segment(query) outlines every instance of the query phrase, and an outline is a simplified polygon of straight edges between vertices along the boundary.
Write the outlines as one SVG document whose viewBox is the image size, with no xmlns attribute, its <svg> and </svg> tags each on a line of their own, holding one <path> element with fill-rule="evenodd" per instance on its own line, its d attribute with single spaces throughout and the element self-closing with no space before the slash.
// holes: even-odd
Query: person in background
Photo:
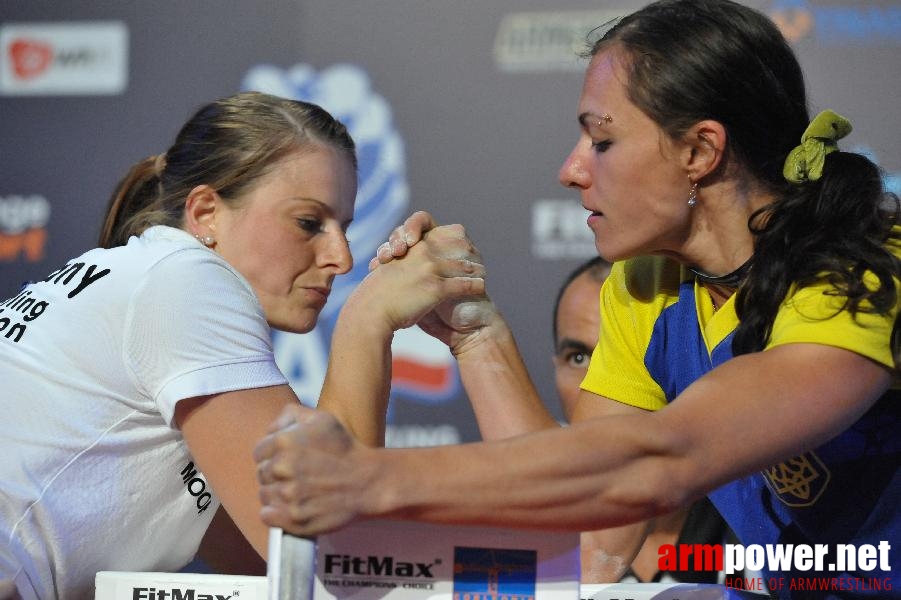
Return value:
<svg viewBox="0 0 901 600">
<path fill-rule="evenodd" d="M 301 535 L 314 535 L 364 517 L 586 531 L 637 523 L 684 507 L 707 494 L 744 545 L 822 548 L 827 553 L 813 565 L 766 562 L 763 579 L 786 582 L 772 594 L 798 597 L 790 582 L 818 587 L 815 597 L 900 597 L 901 483 L 901 397 L 896 383 L 900 360 L 901 246 L 898 197 L 886 193 L 880 168 L 864 155 L 841 150 L 838 142 L 852 130 L 848 119 L 829 109 L 810 117 L 802 71 L 787 41 L 767 15 L 729 0 L 659 0 L 617 21 L 593 43 L 577 110 L 578 140 L 559 171 L 561 183 L 579 192 L 599 254 L 614 264 L 601 296 L 601 332 L 570 426 L 561 428 L 537 395 L 508 328 L 487 297 L 439 307 L 431 317 L 469 314 L 466 330 L 429 328 L 451 345 L 486 442 L 434 448 L 376 449 L 354 442 L 328 414 L 297 415 L 288 410 L 256 448 L 264 521 Z M 434 224 L 426 217 L 409 220 L 379 255 L 380 270 Z M 876 563 L 850 565 L 838 544 L 879 554 Z"/>
<path fill-rule="evenodd" d="M 581 383 L 586 374 L 592 351 L 597 344 L 600 322 L 598 305 L 601 287 L 609 274 L 611 265 L 598 255 L 575 267 L 566 277 L 557 292 L 553 308 L 552 330 L 554 345 L 554 355 L 553 360 L 556 390 L 566 422 L 572 422 L 577 403 Z"/>
<path fill-rule="evenodd" d="M 597 345 L 601 324 L 598 304 L 602 285 L 610 272 L 611 265 L 601 257 L 595 256 L 579 265 L 571 271 L 558 291 L 553 310 L 554 367 L 556 388 L 566 420 L 570 422 L 574 419 L 581 383 L 587 373 L 592 351 Z M 679 509 L 669 514 L 659 516 L 648 522 L 648 533 L 620 581 L 626 583 L 672 582 L 695 583 L 721 583 L 725 578 L 723 571 L 695 569 L 672 571 L 659 571 L 658 564 L 661 545 L 706 544 L 737 543 L 737 539 L 708 499 L 702 498 L 687 508 Z M 618 535 L 615 529 L 581 533 L 581 551 L 582 583 L 607 583 L 602 580 L 607 571 L 605 563 L 607 559 L 605 536 Z M 732 576 L 743 577 L 743 571 Z"/>
<path fill-rule="evenodd" d="M 198 553 L 217 572 L 264 573 L 269 528 L 262 522 L 252 448 L 283 408 L 300 404 L 272 357 L 271 328 L 298 333 L 310 332 L 328 298 L 333 280 L 353 266 L 345 231 L 353 219 L 356 184 L 355 145 L 344 126 L 317 105 L 249 91 L 203 105 L 183 127 L 168 151 L 139 162 L 120 183 L 112 199 L 98 248 L 82 254 L 0 304 L 0 369 L 6 413 L 0 421 L 0 590 L 27 600 L 92 599 L 96 571 L 176 571 Z M 445 227 L 430 233 L 422 249 L 366 278 L 345 303 L 333 337 L 332 368 L 318 400 L 319 408 L 333 413 L 362 444 L 382 443 L 388 388 L 368 387 L 359 392 L 347 370 L 390 371 L 390 339 L 395 330 L 410 325 L 444 299 L 482 293 L 482 268 L 461 227 Z"/>
</svg>

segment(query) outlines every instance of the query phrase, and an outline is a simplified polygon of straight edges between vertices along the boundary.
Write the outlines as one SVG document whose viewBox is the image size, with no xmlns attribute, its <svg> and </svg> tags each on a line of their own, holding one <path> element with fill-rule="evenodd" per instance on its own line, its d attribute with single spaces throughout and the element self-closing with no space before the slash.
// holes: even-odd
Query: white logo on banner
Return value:
<svg viewBox="0 0 901 600">
<path fill-rule="evenodd" d="M 303 335 L 274 332 L 275 359 L 304 403 L 315 404 L 324 381 L 330 337 L 339 311 L 350 292 L 367 274 L 369 260 L 394 227 L 408 215 L 409 191 L 406 178 L 403 140 L 394 126 L 390 107 L 385 100 L 371 89 L 367 73 L 355 65 L 336 65 L 318 72 L 308 65 L 300 64 L 287 69 L 261 65 L 250 70 L 242 84 L 242 89 L 259 91 L 319 104 L 347 126 L 357 146 L 359 184 L 353 223 L 347 232 L 355 264 L 351 272 L 335 279 L 331 296 L 314 331 Z M 460 387 L 456 364 L 446 347 L 417 328 L 412 328 L 396 334 L 392 347 L 394 357 L 392 391 L 403 393 L 405 398 L 427 404 L 445 402 L 458 392 Z M 445 430 L 441 428 L 442 439 L 450 439 Z M 399 431 L 396 439 L 407 437 Z"/>
<path fill-rule="evenodd" d="M 594 29 L 624 14 L 622 11 L 597 11 L 516 12 L 505 15 L 500 24 L 495 38 L 494 57 L 497 69 L 510 72 L 537 71 L 583 71 L 586 65 L 580 55 L 588 49 L 588 36 Z"/>
<path fill-rule="evenodd" d="M 65 23 L 2 24 L 0 30 L 0 95 L 112 95 L 121 93 L 126 89 L 128 70 L 128 30 L 123 22 L 73 22 Z"/>
<path fill-rule="evenodd" d="M 49 220 L 51 209 L 50 204 L 44 196 L 37 194 L 24 196 L 20 195 L 0 196 L 0 233 L 11 234 L 17 234 L 32 228 L 41 228 L 46 226 Z"/>
<path fill-rule="evenodd" d="M 575 200 L 543 199 L 534 202 L 532 208 L 532 255 L 538 258 L 547 259 L 587 258 L 595 256 L 597 252 L 594 243 L 594 237 L 586 222 L 589 213 Z"/>
</svg>

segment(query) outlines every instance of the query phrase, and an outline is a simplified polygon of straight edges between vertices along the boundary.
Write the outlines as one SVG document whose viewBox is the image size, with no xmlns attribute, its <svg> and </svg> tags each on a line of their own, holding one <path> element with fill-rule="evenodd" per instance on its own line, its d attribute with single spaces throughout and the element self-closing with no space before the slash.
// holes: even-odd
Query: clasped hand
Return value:
<svg viewBox="0 0 901 600">
<path fill-rule="evenodd" d="M 473 246 L 461 225 L 439 226 L 428 212 L 420 211 L 411 215 L 404 223 L 393 230 L 388 241 L 379 246 L 375 257 L 370 261 L 369 268 L 372 276 L 391 269 L 414 257 L 423 250 L 437 260 L 440 256 L 447 260 L 460 260 L 455 272 L 453 261 L 445 273 L 458 276 L 465 274 L 481 278 L 481 282 L 473 282 L 472 287 L 468 293 L 460 293 L 462 282 L 445 286 L 444 297 L 427 311 L 416 314 L 415 322 L 426 332 L 446 344 L 456 356 L 464 351 L 481 330 L 499 319 L 498 313 L 486 293 L 484 281 L 485 269 L 478 250 Z"/>
<path fill-rule="evenodd" d="M 460 225 L 438 226 L 428 213 L 417 212 L 396 229 L 370 265 L 370 273 L 349 297 L 342 310 L 342 318 L 355 326 L 378 326 L 385 333 L 417 324 L 457 352 L 497 315 L 485 292 L 485 269 L 479 254 Z M 268 435 L 255 447 L 263 521 L 297 535 L 313 535 L 339 528 L 356 519 L 378 512 L 379 500 L 373 490 L 386 474 L 380 473 L 378 452 L 355 439 L 332 414 L 291 405 L 272 426 Z"/>
<path fill-rule="evenodd" d="M 368 319 L 384 317 L 386 327 L 396 330 L 414 325 L 445 301 L 459 301 L 485 296 L 485 269 L 479 254 L 460 225 L 434 226 L 420 236 L 416 244 L 405 248 L 403 255 L 377 269 L 373 269 L 353 293 L 344 309 L 348 313 L 360 310 L 364 307 Z"/>
<path fill-rule="evenodd" d="M 333 415 L 298 405 L 287 406 L 279 418 L 270 428 L 269 434 L 259 442 L 254 451 L 260 485 L 261 519 L 270 526 L 279 527 L 295 535 L 310 536 L 340 528 L 361 515 L 366 488 L 375 471 L 366 467 L 365 455 L 375 451 L 353 439 Z"/>
</svg>

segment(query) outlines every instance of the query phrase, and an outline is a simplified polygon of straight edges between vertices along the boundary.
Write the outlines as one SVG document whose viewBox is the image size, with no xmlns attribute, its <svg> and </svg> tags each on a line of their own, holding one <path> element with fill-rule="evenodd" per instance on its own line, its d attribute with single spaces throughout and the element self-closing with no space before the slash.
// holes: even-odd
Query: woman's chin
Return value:
<svg viewBox="0 0 901 600">
<path fill-rule="evenodd" d="M 314 316 L 304 315 L 300 318 L 272 321 L 268 321 L 271 328 L 288 333 L 304 334 L 308 333 L 314 329 L 318 320 L 318 311 Z"/>
<path fill-rule="evenodd" d="M 604 245 L 600 240 L 596 238 L 595 241 L 595 247 L 597 252 L 600 257 L 607 261 L 611 263 L 623 258 L 619 256 L 608 245 Z"/>
</svg>

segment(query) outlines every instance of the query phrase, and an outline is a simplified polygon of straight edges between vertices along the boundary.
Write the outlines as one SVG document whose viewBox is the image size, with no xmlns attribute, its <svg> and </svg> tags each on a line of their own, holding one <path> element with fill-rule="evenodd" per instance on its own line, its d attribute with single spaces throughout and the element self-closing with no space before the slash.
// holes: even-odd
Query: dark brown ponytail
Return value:
<svg viewBox="0 0 901 600">
<path fill-rule="evenodd" d="M 135 164 L 118 184 L 108 204 L 105 219 L 101 228 L 98 245 L 104 248 L 108 248 L 125 245 L 129 236 L 124 226 L 129 221 L 130 217 L 140 212 L 156 199 L 160 191 L 160 174 L 157 168 L 160 162 L 157 156 L 150 156 Z"/>
</svg>

